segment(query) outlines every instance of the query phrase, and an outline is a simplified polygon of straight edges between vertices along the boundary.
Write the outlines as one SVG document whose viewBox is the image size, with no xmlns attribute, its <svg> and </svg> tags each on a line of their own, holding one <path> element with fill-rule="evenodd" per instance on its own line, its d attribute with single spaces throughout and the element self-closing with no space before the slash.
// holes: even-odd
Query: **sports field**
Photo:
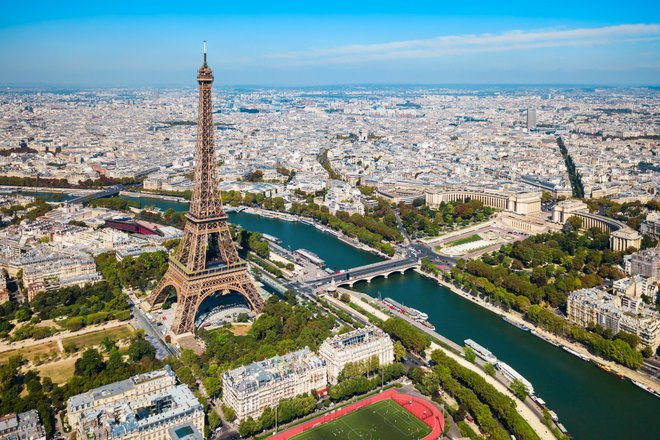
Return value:
<svg viewBox="0 0 660 440">
<path fill-rule="evenodd" d="M 292 440 L 420 440 L 431 432 L 431 428 L 413 415 L 392 399 L 387 399 L 372 404 L 334 420 L 328 422 L 295 436 Z"/>
</svg>

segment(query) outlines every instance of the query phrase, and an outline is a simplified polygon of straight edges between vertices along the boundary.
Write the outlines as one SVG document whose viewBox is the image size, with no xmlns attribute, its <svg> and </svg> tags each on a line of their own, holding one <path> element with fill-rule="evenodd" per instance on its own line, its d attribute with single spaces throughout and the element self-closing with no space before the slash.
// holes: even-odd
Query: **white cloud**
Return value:
<svg viewBox="0 0 660 440">
<path fill-rule="evenodd" d="M 644 41 L 652 41 L 660 39 L 660 24 L 627 24 L 595 28 L 525 31 L 516 30 L 498 34 L 473 34 L 440 36 L 428 39 L 409 40 L 372 44 L 354 44 L 331 48 L 290 52 L 267 55 L 268 59 L 299 64 L 350 63 L 365 61 L 425 58 L 431 58 L 485 52 L 503 52 L 554 47 L 605 45 L 619 43 L 628 43 Z"/>
</svg>

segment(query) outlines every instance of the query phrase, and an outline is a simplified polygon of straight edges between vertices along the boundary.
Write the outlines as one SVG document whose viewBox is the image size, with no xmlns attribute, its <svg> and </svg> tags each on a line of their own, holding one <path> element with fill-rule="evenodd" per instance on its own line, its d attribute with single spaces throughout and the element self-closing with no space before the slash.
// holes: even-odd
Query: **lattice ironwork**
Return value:
<svg viewBox="0 0 660 440">
<path fill-rule="evenodd" d="M 235 291 L 243 295 L 255 311 L 260 312 L 263 308 L 264 302 L 248 274 L 247 264 L 240 259 L 233 244 L 227 221 L 227 216 L 223 209 L 218 182 L 216 153 L 214 143 L 214 132 L 212 94 L 213 73 L 207 64 L 205 46 L 203 66 L 198 70 L 199 96 L 199 104 L 193 190 L 191 202 L 182 239 L 174 255 L 170 257 L 168 270 L 154 290 L 149 299 L 151 306 L 165 301 L 167 288 L 171 287 L 175 289 L 178 297 L 178 303 L 172 330 L 176 335 L 193 331 L 195 315 L 204 298 L 217 292 L 224 294 Z"/>
</svg>

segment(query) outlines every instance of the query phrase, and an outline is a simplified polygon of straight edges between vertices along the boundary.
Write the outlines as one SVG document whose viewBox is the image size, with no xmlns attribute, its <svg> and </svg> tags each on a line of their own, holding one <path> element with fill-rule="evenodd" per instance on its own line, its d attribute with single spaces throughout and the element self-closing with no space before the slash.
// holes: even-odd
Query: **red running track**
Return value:
<svg viewBox="0 0 660 440">
<path fill-rule="evenodd" d="M 297 435 L 314 428 L 322 424 L 332 421 L 364 407 L 383 400 L 391 399 L 398 403 L 416 417 L 432 428 L 432 432 L 421 440 L 435 440 L 439 438 L 444 430 L 445 424 L 443 414 L 432 403 L 421 398 L 397 392 L 396 390 L 390 389 L 390 390 L 380 393 L 358 402 L 336 410 L 275 435 L 269 438 L 276 440 L 287 440 Z"/>
</svg>

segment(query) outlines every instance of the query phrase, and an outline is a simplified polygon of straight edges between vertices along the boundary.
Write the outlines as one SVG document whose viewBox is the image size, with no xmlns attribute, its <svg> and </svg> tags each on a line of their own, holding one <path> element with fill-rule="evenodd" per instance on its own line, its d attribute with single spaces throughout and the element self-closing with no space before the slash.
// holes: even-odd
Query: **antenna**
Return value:
<svg viewBox="0 0 660 440">
<path fill-rule="evenodd" d="M 203 42 L 204 61 L 204 66 L 208 65 L 207 64 L 207 43 L 205 39 Z"/>
</svg>

